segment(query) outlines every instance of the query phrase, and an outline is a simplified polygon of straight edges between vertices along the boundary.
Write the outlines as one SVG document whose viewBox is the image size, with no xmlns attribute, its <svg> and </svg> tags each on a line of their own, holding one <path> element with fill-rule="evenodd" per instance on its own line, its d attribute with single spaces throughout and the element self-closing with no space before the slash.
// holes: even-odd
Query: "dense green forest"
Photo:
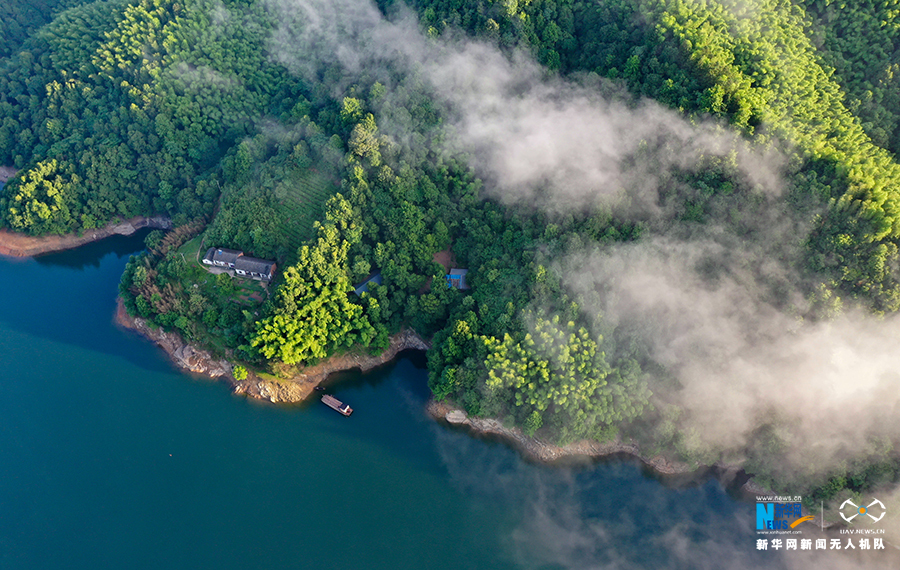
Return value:
<svg viewBox="0 0 900 570">
<path fill-rule="evenodd" d="M 779 423 L 758 428 L 742 450 L 703 448 L 678 424 L 684 410 L 655 396 L 679 382 L 650 351 L 640 324 L 609 321 L 602 313 L 604 290 L 576 291 L 567 285 L 558 260 L 604 253 L 661 236 L 711 235 L 710 227 L 736 241 L 763 241 L 757 221 L 774 211 L 800 229 L 797 255 L 775 261 L 790 264 L 801 303 L 774 285 L 769 304 L 813 324 L 833 318 L 843 304 L 883 316 L 900 310 L 900 167 L 893 154 L 900 146 L 896 8 L 893 2 L 840 3 L 813 1 L 561 0 L 414 0 L 408 3 L 427 42 L 459 41 L 463 34 L 515 58 L 524 51 L 542 64 L 546 77 L 613 86 L 626 109 L 650 98 L 693 123 L 718 120 L 749 146 L 784 154 L 785 191 L 764 199 L 731 154 L 705 156 L 695 164 L 675 168 L 659 193 L 667 215 L 654 219 L 603 206 L 560 213 L 499 201 L 471 165 L 472 157 L 445 144 L 456 108 L 423 77 L 423 71 L 390 59 L 349 72 L 346 64 L 309 55 L 307 70 L 299 76 L 281 62 L 268 41 L 280 24 L 278 3 L 253 0 L 101 0 L 28 3 L 0 22 L 0 163 L 20 170 L 0 194 L 0 224 L 30 234 L 82 232 L 120 218 L 165 213 L 177 229 L 148 236 L 146 252 L 130 260 L 119 287 L 128 311 L 210 347 L 252 370 L 285 373 L 343 350 L 383 351 L 391 335 L 409 327 L 433 342 L 428 355 L 429 386 L 437 399 L 450 399 L 473 415 L 491 416 L 557 442 L 625 437 L 693 463 L 742 456 L 746 468 L 780 487 L 824 501 L 847 489 L 857 492 L 900 478 L 900 458 L 885 441 L 828 470 L 793 475 L 779 468 Z M 276 280 L 268 286 L 205 273 L 196 258 L 208 246 L 235 248 L 279 263 Z M 440 261 L 469 269 L 469 291 L 448 287 Z M 377 8 L 389 19 L 405 17 L 407 5 L 381 0 Z M 348 292 L 377 271 L 383 280 L 359 297 Z"/>
<path fill-rule="evenodd" d="M 57 15 L 66 9 L 86 3 L 89 0 L 9 0 L 0 5 L 0 57 L 8 57 L 16 52 L 33 32 L 42 26 L 48 23 Z"/>
</svg>

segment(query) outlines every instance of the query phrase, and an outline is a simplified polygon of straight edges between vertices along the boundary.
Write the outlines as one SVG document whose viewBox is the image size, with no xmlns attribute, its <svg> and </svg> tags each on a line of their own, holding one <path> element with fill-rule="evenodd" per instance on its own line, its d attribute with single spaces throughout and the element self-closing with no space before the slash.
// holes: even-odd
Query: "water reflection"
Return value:
<svg viewBox="0 0 900 570">
<path fill-rule="evenodd" d="M 511 527 L 504 532 L 503 544 L 518 567 L 529 569 L 578 569 L 597 568 L 628 569 L 694 569 L 809 568 L 896 568 L 900 562 L 896 552 L 884 551 L 867 553 L 831 551 L 756 551 L 755 504 L 750 500 L 734 500 L 743 478 L 711 469 L 686 477 L 649 476 L 640 460 L 619 456 L 594 463 L 546 466 L 527 463 L 503 443 L 472 438 L 460 431 L 443 426 L 433 427 L 434 438 L 453 485 L 466 495 L 475 497 L 499 511 L 509 513 Z M 803 538 L 838 537 L 837 529 L 823 533 L 812 527 L 803 531 Z"/>
<path fill-rule="evenodd" d="M 144 249 L 144 239 L 153 230 L 145 228 L 137 231 L 130 236 L 114 235 L 99 241 L 90 243 L 74 249 L 43 254 L 33 258 L 39 265 L 61 267 L 80 270 L 84 270 L 89 267 L 94 268 L 99 268 L 103 259 L 110 254 L 120 258 L 136 253 Z"/>
<path fill-rule="evenodd" d="M 114 318 L 119 280 L 128 256 L 143 249 L 145 230 L 130 236 L 115 236 L 75 249 L 28 259 L 0 258 L 0 296 L 7 301 L 0 305 L 0 328 L 116 356 L 127 355 L 136 363 L 150 370 L 170 370 L 172 366 L 155 351 L 134 351 L 125 347 L 147 343 L 136 335 L 124 335 L 111 325 Z"/>
</svg>

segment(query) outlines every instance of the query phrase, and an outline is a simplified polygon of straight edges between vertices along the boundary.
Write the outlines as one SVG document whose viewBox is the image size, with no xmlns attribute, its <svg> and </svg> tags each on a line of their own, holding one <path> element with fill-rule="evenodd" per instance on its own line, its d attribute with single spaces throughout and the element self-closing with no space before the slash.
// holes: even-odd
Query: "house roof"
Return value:
<svg viewBox="0 0 900 570">
<path fill-rule="evenodd" d="M 468 272 L 468 269 L 460 269 L 456 268 L 450 270 L 448 277 L 451 286 L 453 286 L 453 281 L 457 281 L 459 289 L 470 289 L 466 282 L 466 276 Z"/>
<path fill-rule="evenodd" d="M 209 249 L 203 259 L 208 259 L 214 262 L 218 261 L 228 264 L 235 263 L 237 259 L 243 256 L 242 252 L 238 250 L 219 248 L 209 248 Z"/>
<path fill-rule="evenodd" d="M 235 262 L 235 270 L 239 270 L 266 275 L 270 274 L 276 262 L 241 255 Z"/>
<path fill-rule="evenodd" d="M 362 283 L 354 289 L 354 293 L 358 296 L 361 296 L 362 293 L 368 291 L 368 287 L 370 283 L 379 285 L 382 284 L 382 278 L 380 272 L 376 272 L 370 276 Z"/>
</svg>

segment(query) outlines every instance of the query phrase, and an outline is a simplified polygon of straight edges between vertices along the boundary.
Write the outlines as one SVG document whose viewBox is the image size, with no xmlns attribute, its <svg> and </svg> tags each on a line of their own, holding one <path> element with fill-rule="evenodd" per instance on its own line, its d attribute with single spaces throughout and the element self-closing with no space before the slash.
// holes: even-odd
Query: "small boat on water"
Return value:
<svg viewBox="0 0 900 570">
<path fill-rule="evenodd" d="M 322 395 L 321 401 L 331 408 L 345 416 L 350 416 L 353 411 L 350 406 L 343 403 L 336 398 L 330 395 Z"/>
</svg>

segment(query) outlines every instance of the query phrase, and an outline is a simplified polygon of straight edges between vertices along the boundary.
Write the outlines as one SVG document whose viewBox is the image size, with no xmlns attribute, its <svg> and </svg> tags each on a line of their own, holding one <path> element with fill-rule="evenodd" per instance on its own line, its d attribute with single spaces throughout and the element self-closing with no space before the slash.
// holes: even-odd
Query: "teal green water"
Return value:
<svg viewBox="0 0 900 570">
<path fill-rule="evenodd" d="M 0 259 L 0 546 L 0 569 L 106 568 L 329 569 L 680 568 L 783 567 L 791 558 L 755 551 L 754 504 L 734 500 L 715 477 L 680 486 L 651 477 L 629 459 L 565 467 L 529 465 L 503 444 L 475 439 L 425 418 L 426 376 L 420 358 L 406 358 L 368 375 L 347 374 L 330 388 L 357 411 L 347 419 L 318 403 L 288 407 L 265 405 L 232 395 L 225 385 L 179 374 L 156 347 L 112 324 L 117 282 L 128 254 L 141 246 L 138 238 L 115 238 L 71 252 L 22 261 Z"/>
</svg>

